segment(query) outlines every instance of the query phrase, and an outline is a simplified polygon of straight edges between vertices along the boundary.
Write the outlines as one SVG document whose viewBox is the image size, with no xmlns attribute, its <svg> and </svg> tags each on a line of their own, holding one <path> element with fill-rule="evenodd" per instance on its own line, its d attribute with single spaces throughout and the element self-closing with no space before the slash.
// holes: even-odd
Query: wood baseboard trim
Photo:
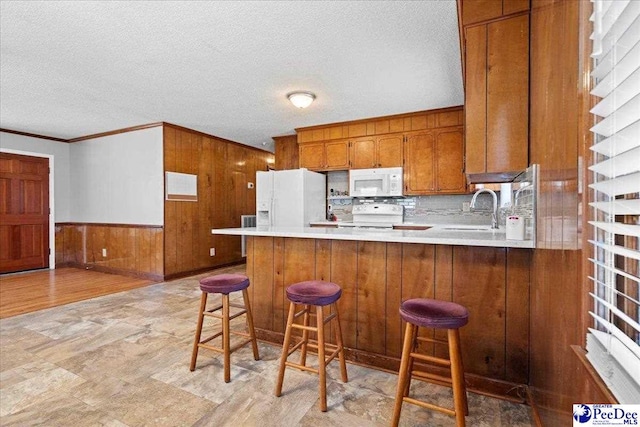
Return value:
<svg viewBox="0 0 640 427">
<path fill-rule="evenodd" d="M 156 282 L 161 282 L 165 280 L 164 275 L 151 273 L 134 271 L 110 267 L 91 264 L 87 264 L 71 262 L 56 264 L 56 268 L 68 267 L 91 270 L 104 273 L 121 275 L 141 279 L 150 280 Z"/>
<path fill-rule="evenodd" d="M 465 374 L 465 381 L 467 386 L 467 390 L 479 394 L 517 403 L 526 404 L 528 401 L 526 385 L 484 377 L 479 375 L 471 374 Z M 398 373 L 400 362 L 399 358 L 376 354 L 369 353 L 358 350 L 345 348 L 345 358 L 351 363 L 375 369 L 394 374 Z M 271 343 L 282 345 L 284 338 L 284 333 L 278 333 L 271 331 L 256 328 L 256 335 L 258 339 Z M 443 376 L 449 376 L 448 370 L 429 365 L 428 370 L 436 374 Z"/>
<path fill-rule="evenodd" d="M 614 395 L 613 395 L 600 376 L 594 368 L 587 358 L 587 353 L 585 349 L 580 346 L 576 345 L 571 345 L 571 348 L 578 358 L 588 373 L 592 383 L 597 387 L 600 392 L 608 401 L 607 403 L 613 404 L 617 404 L 618 402 Z"/>
<path fill-rule="evenodd" d="M 173 280 L 212 271 L 222 268 L 243 264 L 247 261 L 243 259 L 223 264 L 199 269 L 182 272 L 168 274 L 163 276 L 165 281 Z"/>
<path fill-rule="evenodd" d="M 107 227 L 111 227 L 116 228 L 114 227 L 125 228 L 147 228 L 162 229 L 165 227 L 162 225 L 138 224 L 129 224 L 107 223 L 97 223 L 75 222 L 61 222 L 59 223 L 55 223 L 55 226 L 86 226 Z"/>
</svg>

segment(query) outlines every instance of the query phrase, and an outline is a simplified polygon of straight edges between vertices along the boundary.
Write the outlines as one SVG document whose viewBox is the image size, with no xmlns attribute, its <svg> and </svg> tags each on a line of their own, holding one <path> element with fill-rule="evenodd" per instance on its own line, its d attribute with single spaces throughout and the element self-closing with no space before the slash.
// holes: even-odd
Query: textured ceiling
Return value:
<svg viewBox="0 0 640 427">
<path fill-rule="evenodd" d="M 295 133 L 293 128 L 458 105 L 463 103 L 460 51 L 455 0 L 427 1 L 325 1 L 273 2 L 223 1 L 217 2 L 155 1 L 124 2 L 108 1 L 0 1 L 0 127 L 67 139 L 154 122 L 165 121 L 257 147 L 272 149 L 271 136 Z M 318 99 L 307 110 L 297 110 L 284 96 L 292 90 L 313 91 Z"/>
</svg>

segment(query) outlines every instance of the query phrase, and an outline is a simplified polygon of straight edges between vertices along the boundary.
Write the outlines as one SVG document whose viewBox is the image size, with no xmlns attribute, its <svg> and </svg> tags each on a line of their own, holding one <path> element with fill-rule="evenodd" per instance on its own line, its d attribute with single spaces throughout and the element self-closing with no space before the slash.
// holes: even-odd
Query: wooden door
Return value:
<svg viewBox="0 0 640 427">
<path fill-rule="evenodd" d="M 4 153 L 0 153 L 0 273 L 14 272 L 49 267 L 49 168 L 48 159 Z"/>
<path fill-rule="evenodd" d="M 528 158 L 529 52 L 529 15 L 522 15 L 489 24 L 487 32 L 487 133 L 486 164 L 487 172 L 507 172 L 523 170 L 528 166 Z"/>
<path fill-rule="evenodd" d="M 437 134 L 435 140 L 436 183 L 437 191 L 443 193 L 461 193 L 466 192 L 466 179 L 464 173 L 464 157 L 463 136 L 462 127 L 440 131 Z"/>
<path fill-rule="evenodd" d="M 434 154 L 434 135 L 430 132 L 420 132 L 420 133 L 408 135 L 404 146 L 405 152 L 405 167 L 404 171 L 405 187 L 405 194 L 410 195 L 417 195 L 430 193 L 435 191 Z"/>
<path fill-rule="evenodd" d="M 351 168 L 355 169 L 372 168 L 378 167 L 376 155 L 376 141 L 374 137 L 363 137 L 352 140 L 352 147 Z"/>
<path fill-rule="evenodd" d="M 337 170 L 348 170 L 350 165 L 349 144 L 347 140 L 343 140 L 341 141 L 325 142 L 325 155 L 326 169 Z"/>
<path fill-rule="evenodd" d="M 377 161 L 378 159 L 377 167 L 401 167 L 403 164 L 403 134 L 392 134 L 378 137 L 376 141 L 377 151 Z"/>
<path fill-rule="evenodd" d="M 320 170 L 325 168 L 324 143 L 315 143 L 313 144 L 301 144 L 299 148 L 299 163 L 301 168 L 305 168 L 313 170 Z"/>
</svg>

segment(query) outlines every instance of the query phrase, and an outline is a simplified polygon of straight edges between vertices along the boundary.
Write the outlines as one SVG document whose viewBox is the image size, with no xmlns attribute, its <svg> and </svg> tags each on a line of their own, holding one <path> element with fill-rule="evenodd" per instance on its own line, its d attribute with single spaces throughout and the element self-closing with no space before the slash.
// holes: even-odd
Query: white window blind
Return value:
<svg viewBox="0 0 640 427">
<path fill-rule="evenodd" d="M 594 321 L 587 335 L 587 357 L 620 403 L 635 404 L 640 402 L 640 137 L 640 0 L 594 0 L 594 13 L 591 18 L 594 24 L 594 31 L 592 35 L 594 68 L 592 72 L 594 87 L 591 93 L 600 99 L 592 111 L 595 124 L 591 130 L 594 136 L 592 173 L 590 223 L 593 227 L 592 254 L 593 274 L 590 278 L 593 285 L 590 293 L 593 303 L 590 313 Z"/>
</svg>

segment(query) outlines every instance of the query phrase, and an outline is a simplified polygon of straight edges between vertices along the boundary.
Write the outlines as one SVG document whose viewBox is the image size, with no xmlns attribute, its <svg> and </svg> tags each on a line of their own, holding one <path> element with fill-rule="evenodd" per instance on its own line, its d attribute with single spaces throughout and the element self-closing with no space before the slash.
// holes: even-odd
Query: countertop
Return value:
<svg viewBox="0 0 640 427">
<path fill-rule="evenodd" d="M 449 224 L 418 224 L 422 226 L 432 226 L 427 230 L 405 230 L 321 227 L 263 227 L 212 229 L 211 234 L 301 238 L 368 241 L 410 243 L 456 245 L 494 247 L 535 248 L 534 240 L 507 240 L 505 230 L 473 230 L 467 228 L 474 226 Z"/>
</svg>

